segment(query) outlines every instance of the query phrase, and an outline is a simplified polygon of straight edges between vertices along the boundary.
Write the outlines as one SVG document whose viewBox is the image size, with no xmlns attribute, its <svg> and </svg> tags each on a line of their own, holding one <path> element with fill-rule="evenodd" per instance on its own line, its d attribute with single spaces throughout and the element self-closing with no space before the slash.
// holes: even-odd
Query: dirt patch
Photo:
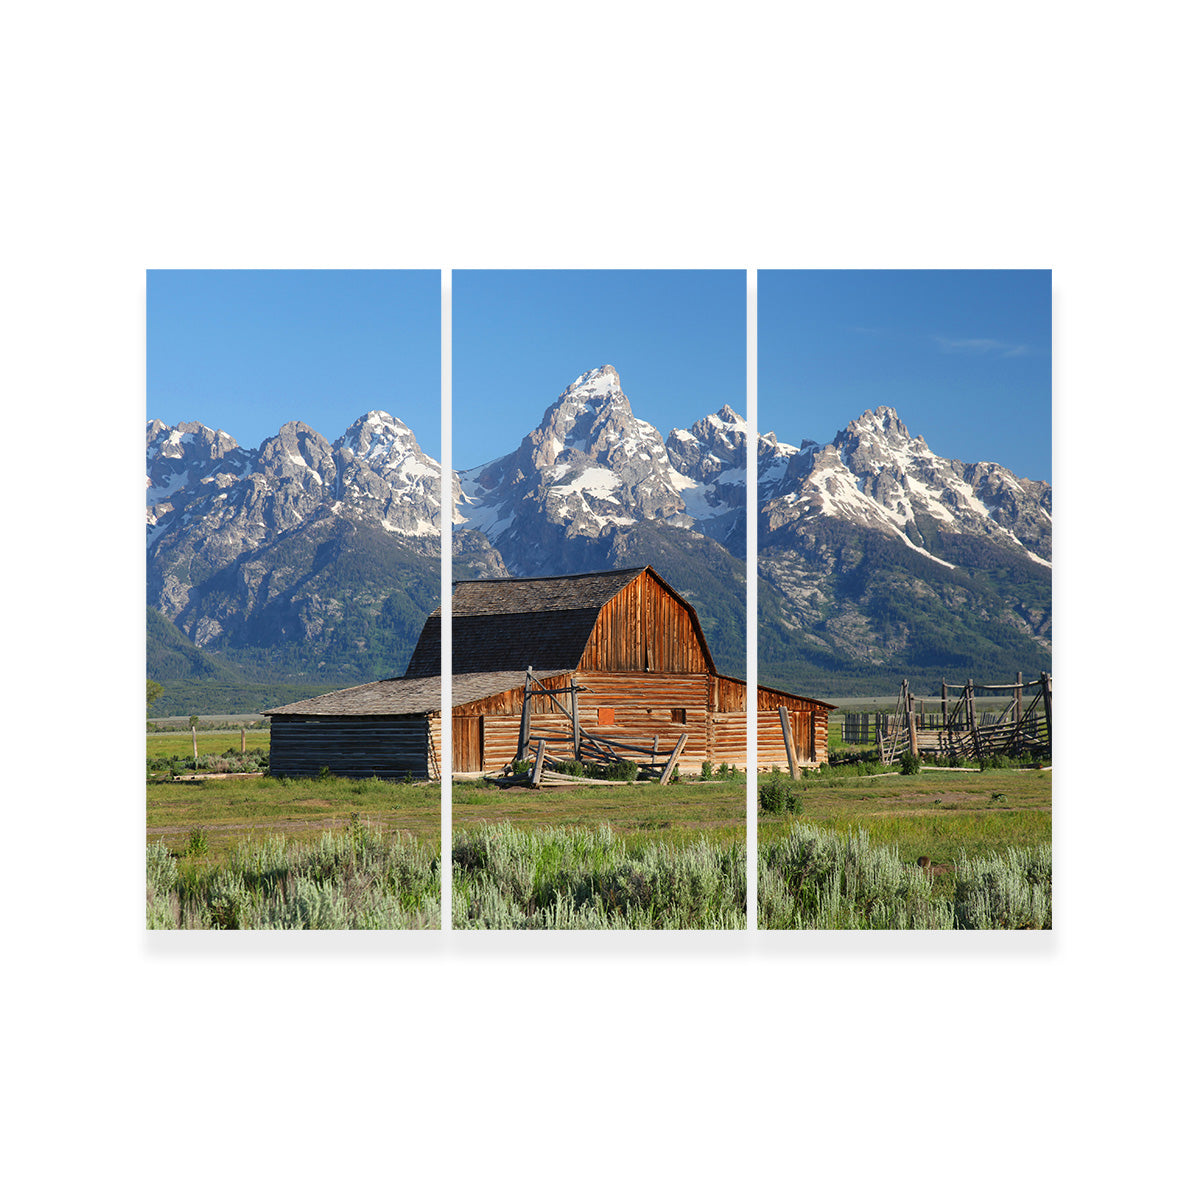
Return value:
<svg viewBox="0 0 1200 1200">
<path fill-rule="evenodd" d="M 151 780 L 150 783 L 197 783 L 212 780 L 240 780 L 262 778 L 264 773 L 260 771 L 247 773 L 210 773 L 190 774 Z"/>
</svg>

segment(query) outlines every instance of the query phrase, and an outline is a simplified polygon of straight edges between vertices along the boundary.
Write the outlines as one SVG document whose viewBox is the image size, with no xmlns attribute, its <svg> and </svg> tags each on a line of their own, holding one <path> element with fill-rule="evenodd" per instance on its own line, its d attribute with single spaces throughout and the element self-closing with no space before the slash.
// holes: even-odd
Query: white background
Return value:
<svg viewBox="0 0 1200 1200">
<path fill-rule="evenodd" d="M 1194 1127 L 1193 848 L 1194 620 L 1184 599 L 1195 432 L 1194 42 L 1181 5 L 965 4 L 522 4 L 40 4 L 3 17 L 4 414 L 9 472 L 8 543 L 6 1174 L 18 1195 L 354 1195 L 368 1188 L 403 1193 L 931 1195 L 1178 1194 L 1185 1133 Z M 582 935 L 147 936 L 142 889 L 144 270 L 156 267 L 1053 267 L 1054 273 L 1056 560 L 1055 932 L 1046 936 Z M 1141 719 L 1150 700 L 1172 727 Z"/>
</svg>

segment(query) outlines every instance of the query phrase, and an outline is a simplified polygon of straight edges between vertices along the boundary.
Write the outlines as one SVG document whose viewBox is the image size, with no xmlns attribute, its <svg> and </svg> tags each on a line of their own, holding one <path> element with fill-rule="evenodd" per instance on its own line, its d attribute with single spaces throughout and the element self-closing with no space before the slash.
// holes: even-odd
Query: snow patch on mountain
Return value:
<svg viewBox="0 0 1200 1200">
<path fill-rule="evenodd" d="M 1032 561 L 1048 566 L 1052 524 L 1048 509 L 1049 487 L 1020 481 L 1004 468 L 992 463 L 966 464 L 934 454 L 921 437 L 912 437 L 894 409 L 882 405 L 850 423 L 825 448 L 808 444 L 798 453 L 772 454 L 764 466 L 760 446 L 760 496 L 767 527 L 771 532 L 821 516 L 839 518 L 888 532 L 930 557 L 945 562 L 919 544 L 919 522 L 932 521 L 952 532 L 981 536 L 1006 545 L 1015 544 Z"/>
</svg>

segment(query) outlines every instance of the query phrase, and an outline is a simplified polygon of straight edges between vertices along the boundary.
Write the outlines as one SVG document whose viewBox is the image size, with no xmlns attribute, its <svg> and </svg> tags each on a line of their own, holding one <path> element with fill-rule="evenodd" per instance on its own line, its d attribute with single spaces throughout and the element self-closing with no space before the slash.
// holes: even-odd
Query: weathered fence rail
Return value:
<svg viewBox="0 0 1200 1200">
<path fill-rule="evenodd" d="M 869 732 L 883 763 L 893 763 L 906 753 L 977 759 L 994 756 L 1015 757 L 1030 751 L 1049 756 L 1052 749 L 1052 677 L 1043 671 L 1035 683 L 1026 683 L 1020 673 L 1013 684 L 976 684 L 970 678 L 963 685 L 942 685 L 941 698 L 915 698 L 904 679 L 894 713 L 847 714 L 843 728 L 851 734 L 843 740 L 861 745 L 866 739 L 863 735 Z M 1011 694 L 1001 710 L 981 712 L 976 702 L 979 692 Z M 956 687 L 960 693 L 951 701 L 951 691 Z M 931 711 L 925 711 L 926 703 L 938 706 Z"/>
</svg>

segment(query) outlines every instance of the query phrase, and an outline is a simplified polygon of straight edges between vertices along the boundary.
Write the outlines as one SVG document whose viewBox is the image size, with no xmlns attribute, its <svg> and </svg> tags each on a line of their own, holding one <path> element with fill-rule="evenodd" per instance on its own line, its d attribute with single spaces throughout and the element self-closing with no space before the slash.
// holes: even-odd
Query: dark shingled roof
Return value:
<svg viewBox="0 0 1200 1200">
<path fill-rule="evenodd" d="M 522 670 L 531 665 L 556 673 L 577 668 L 600 611 L 604 605 L 649 568 L 632 568 L 599 573 L 549 577 L 459 581 L 453 588 L 452 611 L 454 632 L 453 667 L 468 672 Z M 408 677 L 436 672 L 440 668 L 441 620 L 440 607 L 426 622 L 408 668 Z M 556 615 L 551 622 L 543 617 L 548 611 Z"/>
<path fill-rule="evenodd" d="M 418 716 L 440 711 L 441 705 L 441 683 L 439 675 L 390 679 L 361 685 L 264 711 L 267 716 Z M 518 671 L 471 673 L 452 676 L 452 706 L 465 704 L 524 685 L 526 672 Z M 542 679 L 559 672 L 537 670 L 534 677 Z"/>
</svg>

